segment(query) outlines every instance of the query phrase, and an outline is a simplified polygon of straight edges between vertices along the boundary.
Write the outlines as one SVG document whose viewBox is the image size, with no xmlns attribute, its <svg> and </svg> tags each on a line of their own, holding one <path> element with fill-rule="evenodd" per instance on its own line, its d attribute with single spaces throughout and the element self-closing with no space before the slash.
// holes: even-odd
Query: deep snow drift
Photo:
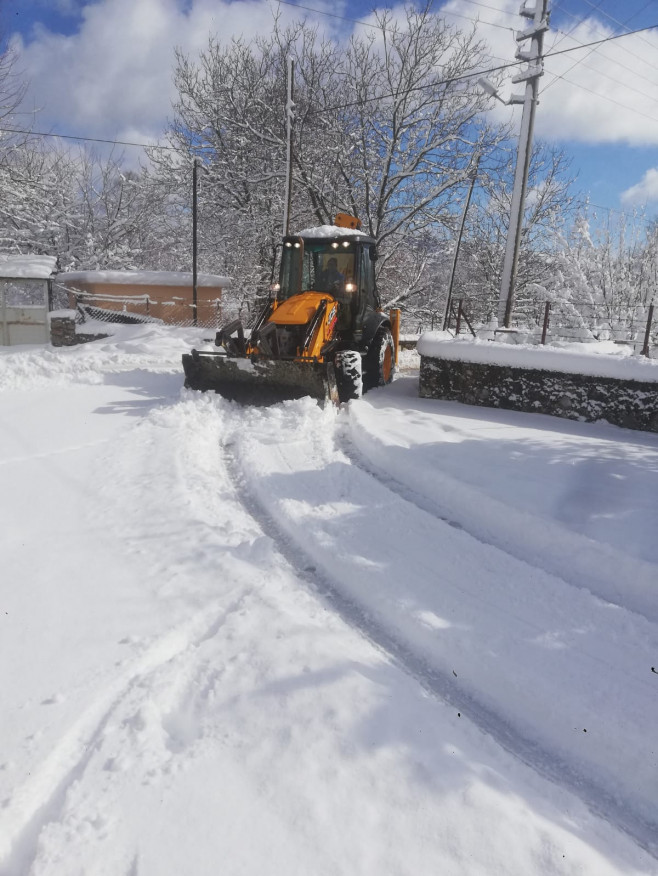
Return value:
<svg viewBox="0 0 658 876">
<path fill-rule="evenodd" d="M 121 328 L 114 338 L 71 350 L 21 349 L 0 353 L 0 442 L 2 554 L 0 664 L 0 874 L 86 874 L 328 874 L 658 874 L 658 754 L 658 595 L 658 437 L 625 430 L 417 399 L 413 373 L 337 412 L 305 400 L 254 410 L 181 389 L 180 354 L 200 342 L 193 331 L 145 327 Z"/>
</svg>

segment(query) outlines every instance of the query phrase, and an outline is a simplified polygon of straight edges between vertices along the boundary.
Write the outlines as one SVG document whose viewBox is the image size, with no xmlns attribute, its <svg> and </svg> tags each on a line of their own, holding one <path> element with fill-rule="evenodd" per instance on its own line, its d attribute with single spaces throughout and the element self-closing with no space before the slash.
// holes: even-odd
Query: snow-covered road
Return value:
<svg viewBox="0 0 658 876">
<path fill-rule="evenodd" d="M 242 409 L 219 398 L 181 390 L 179 356 L 194 340 L 181 331 L 131 328 L 104 342 L 61 352 L 29 350 L 0 354 L 0 515 L 3 567 L 0 589 L 0 875 L 34 874 L 332 874 L 658 874 L 658 751 L 658 546 L 658 437 L 639 433 L 417 399 L 412 375 L 337 412 L 303 400 L 265 409 Z"/>
</svg>

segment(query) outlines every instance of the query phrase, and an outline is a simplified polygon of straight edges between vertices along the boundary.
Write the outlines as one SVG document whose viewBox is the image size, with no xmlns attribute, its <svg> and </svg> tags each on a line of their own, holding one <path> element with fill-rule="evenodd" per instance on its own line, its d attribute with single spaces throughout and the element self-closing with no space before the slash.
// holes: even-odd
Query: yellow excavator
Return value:
<svg viewBox="0 0 658 876">
<path fill-rule="evenodd" d="M 322 401 L 345 402 L 372 388 L 391 383 L 398 360 L 399 334 L 399 310 L 383 313 L 375 283 L 376 241 L 361 231 L 361 221 L 347 214 L 337 214 L 333 225 L 310 228 L 283 239 L 278 283 L 273 284 L 269 300 L 258 316 L 248 336 L 240 320 L 229 323 L 217 332 L 214 351 L 193 351 L 183 355 L 186 388 L 214 391 L 231 400 L 249 404 L 264 404 L 310 396 Z"/>
</svg>

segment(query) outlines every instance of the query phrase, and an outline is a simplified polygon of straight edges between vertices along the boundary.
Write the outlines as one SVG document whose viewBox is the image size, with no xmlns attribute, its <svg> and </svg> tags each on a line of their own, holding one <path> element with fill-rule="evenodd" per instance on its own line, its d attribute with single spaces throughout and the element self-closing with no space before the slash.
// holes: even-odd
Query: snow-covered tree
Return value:
<svg viewBox="0 0 658 876">
<path fill-rule="evenodd" d="M 3 197 L 0 203 L 0 247 L 6 251 L 57 255 L 63 269 L 134 268 L 160 263 L 168 247 L 161 238 L 163 204 L 156 202 L 159 192 L 148 185 L 143 174 L 123 170 L 121 159 L 102 158 L 83 149 L 63 147 L 59 144 L 34 138 L 7 151 L 0 169 Z"/>
<path fill-rule="evenodd" d="M 570 337 L 582 337 L 619 340 L 638 340 L 642 338 L 646 324 L 648 308 L 658 290 L 658 242 L 655 228 L 640 215 L 607 215 L 603 222 L 589 209 L 583 209 L 554 255 L 554 274 L 543 285 L 539 293 L 553 304 L 552 323 L 555 329 L 570 329 L 562 333 Z"/>
<path fill-rule="evenodd" d="M 538 320 L 544 298 L 538 302 L 537 291 L 549 282 L 554 270 L 554 254 L 560 247 L 563 233 L 576 211 L 575 197 L 572 193 L 573 179 L 564 151 L 558 147 L 537 141 L 532 149 L 515 287 L 514 321 Z M 469 308 L 475 318 L 486 322 L 496 315 L 500 293 L 501 275 L 509 221 L 512 194 L 516 144 L 512 142 L 500 151 L 498 166 L 490 165 L 481 172 L 477 195 L 469 211 L 459 272 L 459 285 L 469 300 Z"/>
<path fill-rule="evenodd" d="M 179 93 L 168 141 L 178 151 L 151 150 L 150 157 L 164 185 L 177 181 L 179 192 L 189 191 L 192 157 L 201 156 L 208 173 L 201 178 L 199 198 L 201 253 L 204 268 L 226 270 L 238 279 L 236 286 L 252 296 L 268 282 L 275 248 L 281 236 L 286 152 L 284 108 L 288 57 L 295 61 L 295 119 L 292 227 L 329 223 L 339 209 L 357 214 L 381 245 L 378 276 L 384 299 L 402 301 L 425 292 L 431 281 L 432 258 L 417 253 L 422 240 L 441 240 L 442 230 L 454 223 L 454 205 L 472 169 L 475 153 L 489 154 L 500 136 L 481 122 L 485 99 L 463 75 L 486 63 L 485 51 L 473 36 L 452 28 L 426 8 L 419 10 L 408 7 L 398 17 L 388 11 L 376 14 L 376 27 L 367 35 L 354 35 L 345 47 L 321 37 L 316 28 L 304 22 L 284 28 L 275 16 L 272 36 L 250 42 L 235 40 L 226 46 L 213 38 L 197 60 L 178 54 L 175 79 Z M 180 198 L 181 209 L 189 210 L 189 199 Z"/>
</svg>

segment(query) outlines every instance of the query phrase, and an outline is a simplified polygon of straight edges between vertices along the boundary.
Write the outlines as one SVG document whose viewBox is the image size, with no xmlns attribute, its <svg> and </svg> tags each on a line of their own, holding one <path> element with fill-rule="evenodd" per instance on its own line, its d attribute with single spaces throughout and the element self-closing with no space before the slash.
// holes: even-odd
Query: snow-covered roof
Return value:
<svg viewBox="0 0 658 876">
<path fill-rule="evenodd" d="M 149 271 L 107 271 L 83 271 L 61 272 L 57 276 L 58 282 L 65 284 L 69 282 L 75 282 L 93 284 L 103 283 L 108 284 L 140 286 L 192 286 L 193 276 L 191 272 Z M 217 286 L 223 288 L 230 286 L 232 282 L 231 278 L 226 276 L 199 273 L 197 277 L 197 286 L 212 287 Z"/>
<path fill-rule="evenodd" d="M 0 277 L 16 279 L 49 279 L 56 270 L 57 258 L 52 256 L 0 254 Z"/>
<path fill-rule="evenodd" d="M 442 332 L 425 332 L 418 340 L 417 349 L 421 356 L 460 361 L 581 374 L 591 376 L 643 381 L 658 381 L 658 360 L 651 360 L 645 357 L 632 356 L 629 348 L 618 347 L 614 354 L 597 352 L 597 344 L 571 345 L 572 349 L 567 349 L 526 344 L 519 345 L 476 339 L 446 339 Z"/>
<path fill-rule="evenodd" d="M 339 237 L 343 238 L 356 237 L 369 237 L 365 232 L 359 230 L 331 225 L 323 225 L 321 226 L 307 228 L 297 232 L 296 236 L 307 238 L 330 238 Z"/>
</svg>

